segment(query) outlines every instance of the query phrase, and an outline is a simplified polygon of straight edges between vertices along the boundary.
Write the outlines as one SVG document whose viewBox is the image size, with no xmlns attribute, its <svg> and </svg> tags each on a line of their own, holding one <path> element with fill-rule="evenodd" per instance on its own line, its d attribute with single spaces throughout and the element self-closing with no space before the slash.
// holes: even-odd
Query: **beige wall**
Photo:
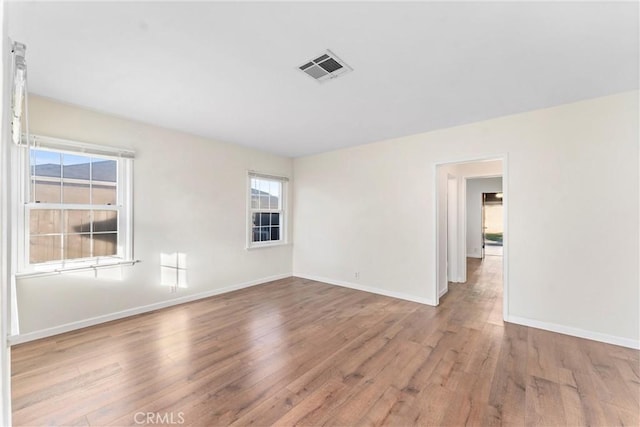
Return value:
<svg viewBox="0 0 640 427">
<path fill-rule="evenodd" d="M 294 274 L 428 301 L 435 299 L 434 170 L 437 163 L 507 155 L 508 223 L 508 318 L 512 321 L 634 346 L 638 346 L 639 328 L 638 217 L 638 92 L 624 93 L 432 132 L 296 159 L 294 163 L 294 228 L 296 235 L 293 258 Z M 597 229 L 606 224 L 606 232 Z"/>
<path fill-rule="evenodd" d="M 246 250 L 247 170 L 252 170 L 287 176 L 292 176 L 292 160 L 233 145 L 214 141 L 106 115 L 32 96 L 29 101 L 31 132 L 54 137 L 134 149 L 136 153 L 134 164 L 134 254 L 142 262 L 132 267 L 124 267 L 115 274 L 104 273 L 97 279 L 83 273 L 21 279 L 18 283 L 18 299 L 21 334 L 94 318 L 184 297 L 210 292 L 291 274 L 291 245 L 276 247 Z M 187 255 L 187 288 L 179 288 L 175 294 L 160 284 L 160 254 L 179 252 Z M 114 275 L 120 279 L 108 279 Z"/>
</svg>

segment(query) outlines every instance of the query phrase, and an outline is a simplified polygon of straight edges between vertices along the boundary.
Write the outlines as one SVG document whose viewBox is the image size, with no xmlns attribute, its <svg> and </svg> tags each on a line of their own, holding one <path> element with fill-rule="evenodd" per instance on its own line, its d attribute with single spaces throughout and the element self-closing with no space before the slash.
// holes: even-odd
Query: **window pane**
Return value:
<svg viewBox="0 0 640 427">
<path fill-rule="evenodd" d="M 269 207 L 269 182 L 265 180 L 256 180 L 258 181 L 259 189 L 259 193 L 260 203 L 259 208 L 262 209 L 268 209 Z"/>
<path fill-rule="evenodd" d="M 99 185 L 92 181 L 92 204 L 101 205 L 116 205 L 117 201 L 117 195 L 116 186 L 112 185 Z"/>
<path fill-rule="evenodd" d="M 279 225 L 280 223 L 280 214 L 278 213 L 271 213 L 271 224 L 274 225 Z"/>
<path fill-rule="evenodd" d="M 280 227 L 271 227 L 271 240 L 278 241 L 276 240 L 280 240 Z"/>
<path fill-rule="evenodd" d="M 90 179 L 90 168 L 91 158 L 86 156 L 63 153 L 62 156 L 63 164 L 62 177 L 66 179 L 89 181 Z"/>
<path fill-rule="evenodd" d="M 66 260 L 91 257 L 91 238 L 90 234 L 69 234 L 64 236 L 64 248 L 63 253 L 65 261 Z"/>
<path fill-rule="evenodd" d="M 254 209 L 258 209 L 260 206 L 260 193 L 259 180 L 255 178 L 251 178 L 251 208 Z"/>
<path fill-rule="evenodd" d="M 97 210 L 92 212 L 94 213 L 93 222 L 93 232 L 101 232 L 116 231 L 118 230 L 117 217 L 117 211 Z"/>
<path fill-rule="evenodd" d="M 34 176 L 58 178 L 62 178 L 61 169 L 61 154 L 56 152 L 52 152 L 40 150 L 31 150 L 31 158 L 30 160 L 32 168 L 31 174 Z"/>
<path fill-rule="evenodd" d="M 270 208 L 273 209 L 279 209 L 280 198 L 281 190 L 281 183 L 276 181 L 271 181 L 270 184 Z"/>
<path fill-rule="evenodd" d="M 60 203 L 61 199 L 61 181 L 55 181 L 33 180 L 33 200 L 38 203 Z"/>
<path fill-rule="evenodd" d="M 254 226 L 260 226 L 260 220 L 261 216 L 260 213 L 253 213 L 252 216 L 252 222 Z"/>
<path fill-rule="evenodd" d="M 30 263 L 40 263 L 50 261 L 57 261 L 61 260 L 61 238 L 60 234 L 55 236 L 30 236 Z"/>
<path fill-rule="evenodd" d="M 252 232 L 252 241 L 255 242 L 260 241 L 260 228 L 258 227 L 253 227 Z"/>
<path fill-rule="evenodd" d="M 271 195 L 273 196 L 270 196 L 270 209 L 274 209 L 275 210 L 279 209 L 280 202 L 278 201 L 280 200 L 279 197 L 275 196 Z"/>
<path fill-rule="evenodd" d="M 64 233 L 81 233 L 90 232 L 91 210 L 64 210 Z"/>
<path fill-rule="evenodd" d="M 269 209 L 270 204 L 269 199 L 269 195 L 262 192 L 260 194 L 259 200 L 260 199 L 259 205 L 259 209 Z"/>
<path fill-rule="evenodd" d="M 51 152 L 39 150 L 31 150 L 30 154 L 32 194 L 32 202 L 49 203 L 59 203 L 61 200 L 61 189 L 62 157 L 60 153 Z"/>
<path fill-rule="evenodd" d="M 62 187 L 63 203 L 78 204 L 90 204 L 90 185 L 88 179 L 85 183 L 78 180 L 71 181 L 64 179 Z"/>
<path fill-rule="evenodd" d="M 260 214 L 261 218 L 261 226 L 267 226 L 271 225 L 270 216 L 270 214 L 268 213 L 262 213 Z"/>
<path fill-rule="evenodd" d="M 63 182 L 62 187 L 63 203 L 88 204 L 90 203 L 90 158 L 85 156 L 75 155 L 64 153 L 62 157 L 63 164 L 62 171 Z"/>
<path fill-rule="evenodd" d="M 268 194 L 269 192 L 269 181 L 262 179 L 257 179 L 260 191 L 264 194 Z"/>
<path fill-rule="evenodd" d="M 30 231 L 31 235 L 58 233 L 61 233 L 61 226 L 60 222 L 61 210 L 46 210 L 32 209 L 30 212 Z"/>
<path fill-rule="evenodd" d="M 117 162 L 114 160 L 94 159 L 92 161 L 92 180 L 98 182 L 98 184 L 102 182 L 117 183 Z"/>
<path fill-rule="evenodd" d="M 270 227 L 260 227 L 260 241 L 268 241 L 270 236 Z"/>
<path fill-rule="evenodd" d="M 117 233 L 110 233 L 106 234 L 93 234 L 94 240 L 94 251 L 93 256 L 111 256 L 117 254 Z"/>
</svg>

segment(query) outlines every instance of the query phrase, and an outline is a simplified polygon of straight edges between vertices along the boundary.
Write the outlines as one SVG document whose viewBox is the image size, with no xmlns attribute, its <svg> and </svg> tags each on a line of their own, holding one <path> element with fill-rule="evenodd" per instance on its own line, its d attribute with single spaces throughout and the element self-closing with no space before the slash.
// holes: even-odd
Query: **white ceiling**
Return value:
<svg viewBox="0 0 640 427">
<path fill-rule="evenodd" d="M 141 2 L 137 3 L 20 2 L 8 4 L 9 36 L 26 44 L 30 92 L 108 113 L 294 157 L 346 147 L 639 88 L 639 44 L 638 3 L 545 3 L 454 3 L 204 3 Z M 295 68 L 328 48 L 354 68 L 353 72 L 322 85 Z"/>
</svg>

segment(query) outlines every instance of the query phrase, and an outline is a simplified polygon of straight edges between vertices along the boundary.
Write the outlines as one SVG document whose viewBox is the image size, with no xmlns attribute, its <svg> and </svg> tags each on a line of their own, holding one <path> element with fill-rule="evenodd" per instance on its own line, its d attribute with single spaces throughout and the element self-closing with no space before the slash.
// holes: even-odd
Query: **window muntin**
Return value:
<svg viewBox="0 0 640 427">
<path fill-rule="evenodd" d="M 285 179 L 269 178 L 258 176 L 250 176 L 250 190 L 249 247 L 263 246 L 281 243 L 285 242 L 284 214 L 285 190 Z"/>
<path fill-rule="evenodd" d="M 120 225 L 123 207 L 118 198 L 120 188 L 119 177 L 118 159 L 92 155 L 86 155 L 61 151 L 37 148 L 30 148 L 29 153 L 29 181 L 30 185 L 28 201 L 25 205 L 25 244 L 27 253 L 25 264 L 30 265 L 64 264 L 68 262 L 106 257 L 123 258 Z"/>
</svg>

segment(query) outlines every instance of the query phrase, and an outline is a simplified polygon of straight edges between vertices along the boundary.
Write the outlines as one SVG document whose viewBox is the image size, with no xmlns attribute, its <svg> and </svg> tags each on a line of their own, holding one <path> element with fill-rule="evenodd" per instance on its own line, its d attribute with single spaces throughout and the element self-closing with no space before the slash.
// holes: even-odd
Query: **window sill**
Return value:
<svg viewBox="0 0 640 427">
<path fill-rule="evenodd" d="M 278 242 L 276 243 L 255 244 L 246 247 L 246 250 L 252 250 L 259 249 L 277 247 L 284 246 L 288 246 L 292 243 L 286 242 Z"/>
<path fill-rule="evenodd" d="M 61 274 L 95 270 L 106 268 L 111 268 L 121 266 L 129 266 L 141 262 L 140 260 L 118 260 L 99 262 L 99 263 L 92 259 L 93 262 L 77 263 L 72 266 L 66 266 L 64 267 L 57 265 L 35 267 L 31 270 L 22 272 L 15 274 L 16 278 L 26 278 Z"/>
</svg>

